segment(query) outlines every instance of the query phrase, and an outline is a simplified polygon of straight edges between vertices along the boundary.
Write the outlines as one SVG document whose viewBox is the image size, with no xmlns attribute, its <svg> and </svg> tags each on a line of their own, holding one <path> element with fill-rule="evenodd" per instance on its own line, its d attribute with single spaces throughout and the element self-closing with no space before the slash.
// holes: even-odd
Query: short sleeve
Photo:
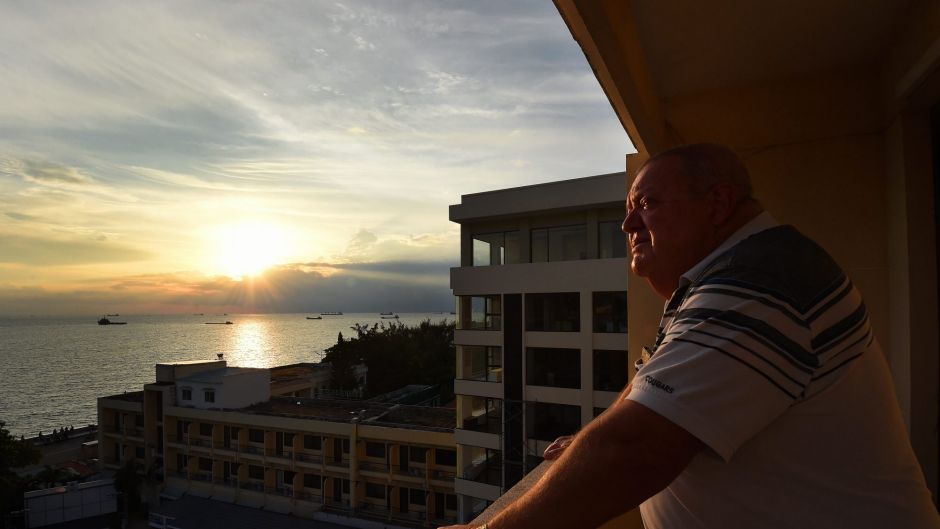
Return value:
<svg viewBox="0 0 940 529">
<path fill-rule="evenodd" d="M 675 315 L 653 357 L 640 369 L 633 382 L 633 389 L 627 398 L 642 404 L 675 423 L 702 441 L 727 462 L 736 450 L 775 419 L 800 398 L 813 375 L 815 359 L 809 352 L 810 333 L 797 311 L 773 294 L 738 285 L 704 285 L 694 289 Z"/>
</svg>

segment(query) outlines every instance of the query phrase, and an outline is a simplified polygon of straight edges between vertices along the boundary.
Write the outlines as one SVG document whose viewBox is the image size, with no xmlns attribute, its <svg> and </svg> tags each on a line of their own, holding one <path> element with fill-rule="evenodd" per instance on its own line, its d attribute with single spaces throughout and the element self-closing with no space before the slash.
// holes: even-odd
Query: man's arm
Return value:
<svg viewBox="0 0 940 529">
<path fill-rule="evenodd" d="M 554 460 L 559 458 L 565 449 L 571 444 L 574 439 L 575 435 L 567 435 L 558 438 L 549 445 L 545 450 L 543 454 L 544 459 L 550 460 Z M 615 403 L 624 400 L 629 394 L 632 388 L 632 382 L 624 388 L 615 401 Z"/>
<path fill-rule="evenodd" d="M 518 500 L 488 522 L 489 529 L 498 529 L 596 527 L 610 519 L 633 508 L 668 485 L 704 446 L 700 441 L 678 426 L 644 406 L 629 400 L 620 400 L 581 431 L 543 477 Z"/>
</svg>

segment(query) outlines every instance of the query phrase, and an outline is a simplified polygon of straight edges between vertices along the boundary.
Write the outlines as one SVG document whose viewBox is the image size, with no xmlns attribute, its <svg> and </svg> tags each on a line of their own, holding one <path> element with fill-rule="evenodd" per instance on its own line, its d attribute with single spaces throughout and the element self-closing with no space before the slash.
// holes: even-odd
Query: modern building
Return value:
<svg viewBox="0 0 940 529">
<path fill-rule="evenodd" d="M 544 448 L 558 436 L 576 431 L 611 404 L 628 381 L 626 239 L 621 230 L 626 181 L 623 172 L 585 178 L 467 195 L 450 208 L 450 219 L 461 225 L 461 267 L 451 269 L 451 285 L 459 307 L 455 342 L 458 354 L 455 387 L 457 398 L 457 462 L 461 472 L 454 486 L 461 503 L 461 520 L 468 520 L 539 464 Z"/>
<path fill-rule="evenodd" d="M 321 367 L 301 364 L 269 369 L 228 367 L 224 360 L 215 361 L 156 364 L 156 382 L 146 385 L 143 391 L 98 398 L 100 460 L 105 468 L 117 468 L 130 458 L 142 462 L 142 471 L 162 477 L 161 492 L 174 497 L 188 494 L 310 518 L 326 513 L 372 519 L 395 525 L 425 527 L 450 524 L 457 519 L 457 500 L 454 491 L 457 458 L 454 439 L 454 410 L 383 402 L 301 396 L 315 393 Z M 416 387 L 398 397 L 421 393 L 426 387 Z"/>
</svg>

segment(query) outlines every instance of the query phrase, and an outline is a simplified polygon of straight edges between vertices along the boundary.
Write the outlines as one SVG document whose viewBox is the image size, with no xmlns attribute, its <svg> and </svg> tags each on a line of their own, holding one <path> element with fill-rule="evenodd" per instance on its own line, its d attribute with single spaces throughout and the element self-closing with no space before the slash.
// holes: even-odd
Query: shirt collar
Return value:
<svg viewBox="0 0 940 529">
<path fill-rule="evenodd" d="M 694 281 L 709 263 L 727 250 L 749 237 L 763 231 L 781 225 L 769 212 L 764 211 L 737 230 L 709 254 L 681 276 L 680 281 Z"/>
</svg>

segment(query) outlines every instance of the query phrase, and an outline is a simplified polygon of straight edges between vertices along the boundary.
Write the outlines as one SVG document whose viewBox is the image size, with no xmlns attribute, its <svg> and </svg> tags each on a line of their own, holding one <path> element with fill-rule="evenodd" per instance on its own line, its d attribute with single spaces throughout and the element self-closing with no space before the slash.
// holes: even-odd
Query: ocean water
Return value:
<svg viewBox="0 0 940 529">
<path fill-rule="evenodd" d="M 321 360 L 324 350 L 334 344 L 339 331 L 347 337 L 355 335 L 351 328 L 355 323 L 370 324 L 384 321 L 377 312 L 335 316 L 324 315 L 322 320 L 307 320 L 304 314 L 263 314 L 124 316 L 109 318 L 113 321 L 128 321 L 127 325 L 98 326 L 95 318 L 40 318 L 0 319 L 0 418 L 14 435 L 34 436 L 41 430 L 47 434 L 54 428 L 71 425 L 77 427 L 96 422 L 96 397 L 141 390 L 144 384 L 154 381 L 156 363 L 187 360 L 212 360 L 221 352 L 230 366 L 263 367 Z M 400 313 L 400 322 L 410 325 L 429 319 L 433 322 L 454 319 L 453 315 L 437 313 Z M 233 325 L 205 325 L 208 321 L 221 322 L 232 321 Z"/>
</svg>

